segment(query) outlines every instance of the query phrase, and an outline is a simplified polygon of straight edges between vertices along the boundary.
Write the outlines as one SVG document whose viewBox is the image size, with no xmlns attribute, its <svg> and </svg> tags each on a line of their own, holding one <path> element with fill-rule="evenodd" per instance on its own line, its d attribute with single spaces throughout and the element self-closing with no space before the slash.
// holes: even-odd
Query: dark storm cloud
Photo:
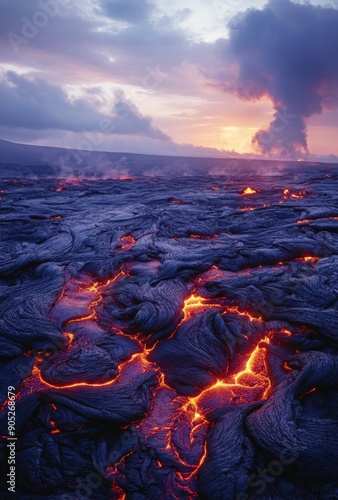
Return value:
<svg viewBox="0 0 338 500">
<path fill-rule="evenodd" d="M 144 20 L 148 18 L 153 10 L 153 5 L 151 1 L 145 0 L 101 0 L 101 4 L 102 10 L 105 14 L 117 20 L 122 21 L 133 23 L 139 22 Z"/>
<path fill-rule="evenodd" d="M 166 135 L 152 125 L 150 118 L 142 116 L 136 107 L 126 99 L 122 92 L 115 92 L 115 100 L 111 114 L 107 115 L 97 111 L 95 104 L 83 99 L 70 100 L 63 90 L 57 86 L 40 79 L 29 79 L 12 72 L 7 72 L 6 79 L 0 82 L 0 125 L 12 128 L 16 128 L 66 130 L 76 132 L 95 131 L 99 130 L 106 133 L 134 135 L 142 135 L 159 139 L 167 139 Z"/>
<path fill-rule="evenodd" d="M 309 118 L 328 109 L 334 109 L 338 104 L 338 9 L 319 7 L 308 4 L 295 4 L 288 0 L 271 0 L 263 10 L 251 9 L 235 17 L 230 24 L 230 33 L 229 40 L 219 42 L 219 47 L 223 50 L 223 54 L 232 65 L 231 76 L 227 75 L 223 88 L 230 90 L 245 100 L 256 100 L 267 96 L 272 100 L 275 113 L 268 129 L 259 131 L 252 140 L 262 153 L 277 153 L 293 155 L 307 151 L 306 127 Z"/>
</svg>

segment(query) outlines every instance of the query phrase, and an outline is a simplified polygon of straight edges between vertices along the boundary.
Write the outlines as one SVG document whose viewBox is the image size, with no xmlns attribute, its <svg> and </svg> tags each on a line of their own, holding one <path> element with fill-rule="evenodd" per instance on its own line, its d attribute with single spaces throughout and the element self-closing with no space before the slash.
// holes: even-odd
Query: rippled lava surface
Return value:
<svg viewBox="0 0 338 500">
<path fill-rule="evenodd" d="M 104 180 L 0 179 L 0 296 L 0 359 L 1 387 L 0 440 L 3 498 L 14 498 L 7 492 L 7 386 L 16 388 L 16 498 L 157 500 L 192 499 L 220 500 L 269 499 L 338 499 L 338 172 L 333 169 L 321 167 L 292 170 L 285 169 L 268 176 L 245 172 L 216 177 L 128 178 Z"/>
</svg>

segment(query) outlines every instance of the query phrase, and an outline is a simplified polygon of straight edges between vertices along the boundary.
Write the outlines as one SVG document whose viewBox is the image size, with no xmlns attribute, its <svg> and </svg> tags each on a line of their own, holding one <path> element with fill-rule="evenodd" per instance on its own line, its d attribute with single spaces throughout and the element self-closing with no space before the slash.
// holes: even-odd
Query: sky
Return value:
<svg viewBox="0 0 338 500">
<path fill-rule="evenodd" d="M 338 0 L 299 2 L 287 0 L 94 0 L 0 0 L 0 138 L 17 142 L 94 150 L 194 156 L 228 156 L 245 155 L 249 157 L 338 160 Z"/>
</svg>

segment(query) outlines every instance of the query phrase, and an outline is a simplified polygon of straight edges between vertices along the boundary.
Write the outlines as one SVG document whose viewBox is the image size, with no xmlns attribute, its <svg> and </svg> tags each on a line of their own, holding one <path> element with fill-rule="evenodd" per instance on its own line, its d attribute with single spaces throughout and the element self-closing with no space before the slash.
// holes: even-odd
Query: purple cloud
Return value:
<svg viewBox="0 0 338 500">
<path fill-rule="evenodd" d="M 148 0 L 101 0 L 101 5 L 103 13 L 116 20 L 132 23 L 138 23 L 148 19 L 148 18 L 152 12 L 154 7 L 153 3 Z"/>
<path fill-rule="evenodd" d="M 19 75 L 13 72 L 7 72 L 5 81 L 0 82 L 0 126 L 5 126 L 11 128 L 24 128 L 41 130 L 48 129 L 78 132 L 97 131 L 108 134 L 135 135 L 141 135 L 158 139 L 168 139 L 168 136 L 152 125 L 151 118 L 141 115 L 136 106 L 125 98 L 123 92 L 115 91 L 113 108 L 109 114 L 104 114 L 97 110 L 95 104 L 83 99 L 70 100 L 62 88 L 40 79 L 30 79 Z"/>
<path fill-rule="evenodd" d="M 234 93 L 242 99 L 248 101 L 257 100 L 267 96 L 273 102 L 274 116 L 268 128 L 257 132 L 253 139 L 253 143 L 263 154 L 276 153 L 293 156 L 307 152 L 307 125 L 309 118 L 326 110 L 335 108 L 338 104 L 338 10 L 327 7 L 319 7 L 308 4 L 297 4 L 287 0 L 271 0 L 263 10 L 250 9 L 238 15 L 230 22 L 230 39 L 218 43 L 228 64 L 232 65 L 231 77 L 227 72 L 226 81 L 222 83 L 223 88 Z"/>
</svg>

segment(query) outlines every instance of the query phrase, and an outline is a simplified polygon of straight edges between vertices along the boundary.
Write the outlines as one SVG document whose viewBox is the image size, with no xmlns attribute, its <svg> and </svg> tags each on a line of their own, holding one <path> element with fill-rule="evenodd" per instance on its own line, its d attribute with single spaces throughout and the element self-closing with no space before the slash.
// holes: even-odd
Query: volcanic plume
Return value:
<svg viewBox="0 0 338 500">
<path fill-rule="evenodd" d="M 273 118 L 268 127 L 258 131 L 253 138 L 253 143 L 260 152 L 267 154 L 274 153 L 284 156 L 299 157 L 308 151 L 307 138 L 307 125 L 310 118 L 325 111 L 337 108 L 338 102 L 338 60 L 337 56 L 338 36 L 338 10 L 334 8 L 295 3 L 289 0 L 270 0 L 263 10 L 251 9 L 237 15 L 231 22 L 229 39 L 218 42 L 226 65 L 232 67 L 231 71 L 227 70 L 225 80 L 219 77 L 220 85 L 227 91 L 231 91 L 245 101 L 254 101 L 266 97 L 271 100 L 274 112 Z"/>
</svg>

